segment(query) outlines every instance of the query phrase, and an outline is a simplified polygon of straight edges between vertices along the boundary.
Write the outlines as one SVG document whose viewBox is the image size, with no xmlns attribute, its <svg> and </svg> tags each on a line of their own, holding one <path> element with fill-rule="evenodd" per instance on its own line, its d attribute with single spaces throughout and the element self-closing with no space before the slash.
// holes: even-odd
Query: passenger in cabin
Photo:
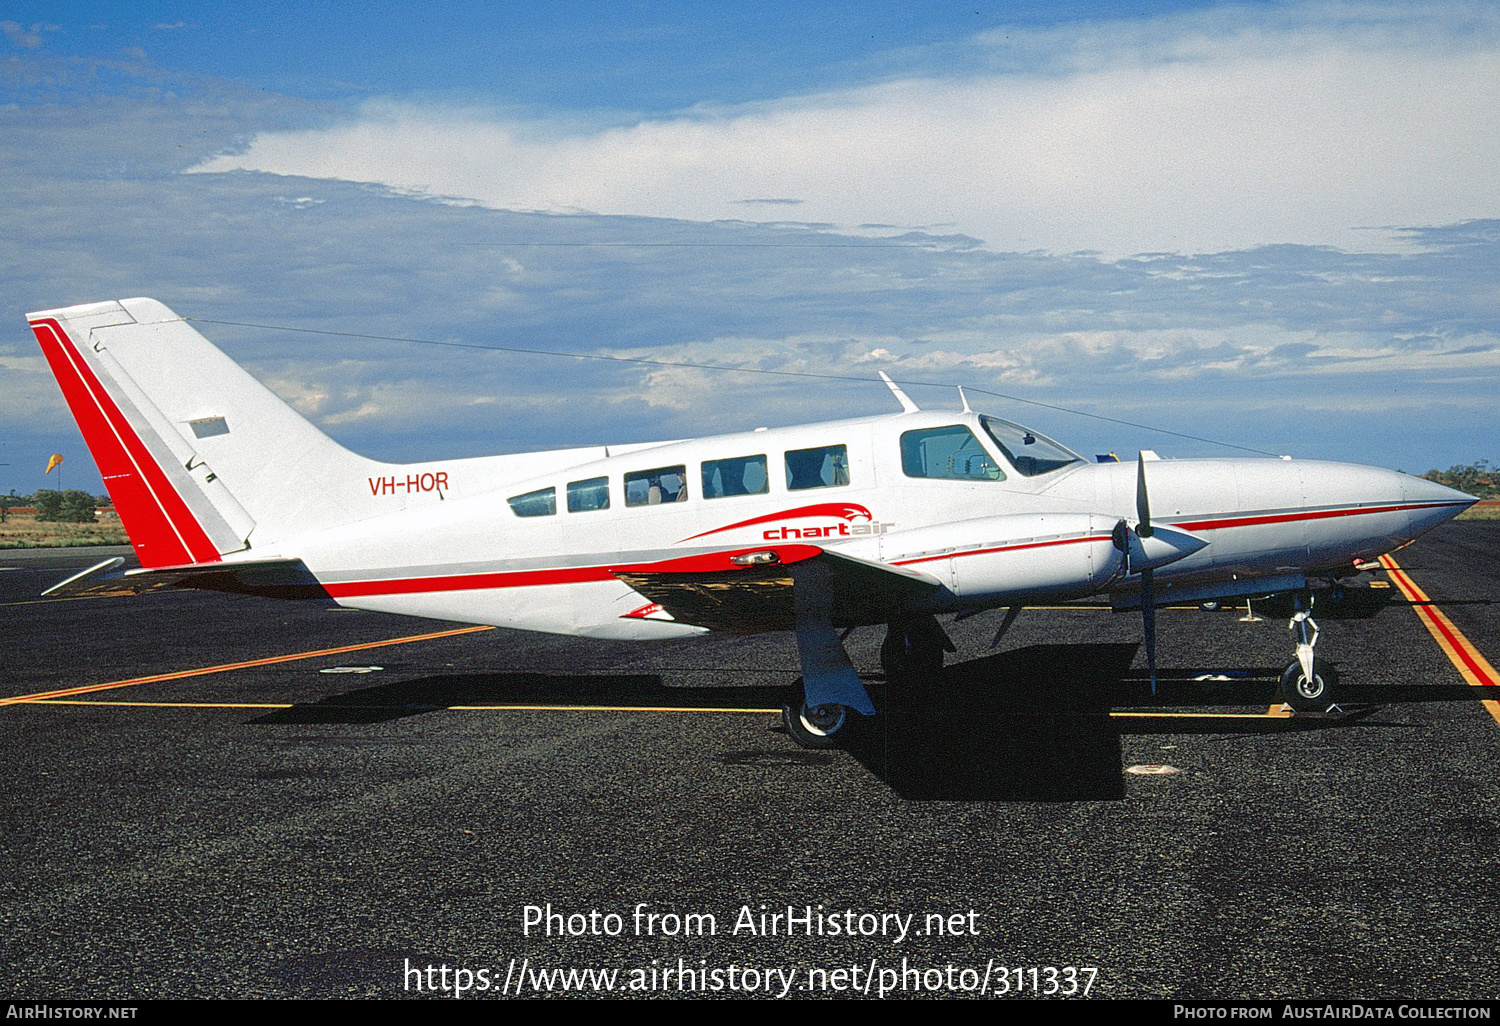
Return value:
<svg viewBox="0 0 1500 1026">
<path fill-rule="evenodd" d="M 688 495 L 686 469 L 685 465 L 680 465 L 624 474 L 626 506 L 648 506 L 687 501 Z"/>
<path fill-rule="evenodd" d="M 702 496 L 709 499 L 743 495 L 766 494 L 768 490 L 767 458 L 765 454 L 706 461 L 702 464 Z"/>
<path fill-rule="evenodd" d="M 795 490 L 848 485 L 850 481 L 847 449 L 843 444 L 799 450 L 793 450 L 785 452 L 787 486 L 789 490 Z"/>
</svg>

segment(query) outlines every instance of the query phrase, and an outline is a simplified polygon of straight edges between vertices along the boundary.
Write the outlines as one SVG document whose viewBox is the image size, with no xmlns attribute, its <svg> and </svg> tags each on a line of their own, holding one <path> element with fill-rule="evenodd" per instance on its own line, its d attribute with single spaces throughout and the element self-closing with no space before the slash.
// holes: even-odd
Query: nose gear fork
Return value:
<svg viewBox="0 0 1500 1026">
<path fill-rule="evenodd" d="M 1311 614 L 1313 599 L 1309 591 L 1294 592 L 1294 612 L 1288 624 L 1296 639 L 1295 659 L 1287 665 L 1281 676 L 1280 684 L 1283 697 L 1287 705 L 1297 712 L 1323 713 L 1339 709 L 1333 699 L 1337 683 L 1337 672 L 1327 660 L 1315 657 L 1315 648 L 1320 631 Z"/>
<path fill-rule="evenodd" d="M 1309 592 L 1298 591 L 1294 596 L 1294 611 L 1287 628 L 1297 635 L 1295 650 L 1296 657 L 1306 679 L 1312 680 L 1314 676 L 1314 650 L 1319 634 L 1319 628 L 1311 616 L 1313 598 Z"/>
</svg>

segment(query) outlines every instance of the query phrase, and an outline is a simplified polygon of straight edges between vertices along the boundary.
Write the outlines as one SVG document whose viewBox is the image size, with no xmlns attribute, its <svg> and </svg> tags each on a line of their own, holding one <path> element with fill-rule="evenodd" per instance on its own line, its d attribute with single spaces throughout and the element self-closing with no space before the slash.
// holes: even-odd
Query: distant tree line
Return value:
<svg viewBox="0 0 1500 1026">
<path fill-rule="evenodd" d="M 1483 499 L 1500 499 L 1500 468 L 1493 467 L 1488 460 L 1482 459 L 1473 464 L 1452 466 L 1447 471 L 1432 469 L 1421 476 L 1426 479 L 1451 487 Z"/>
<path fill-rule="evenodd" d="M 17 495 L 15 491 L 0 496 L 0 524 L 7 520 L 11 511 L 18 507 L 35 507 L 37 521 L 60 522 L 95 522 L 95 509 L 111 505 L 107 497 L 97 497 L 81 490 L 72 489 L 64 491 L 43 489 L 30 496 Z"/>
</svg>

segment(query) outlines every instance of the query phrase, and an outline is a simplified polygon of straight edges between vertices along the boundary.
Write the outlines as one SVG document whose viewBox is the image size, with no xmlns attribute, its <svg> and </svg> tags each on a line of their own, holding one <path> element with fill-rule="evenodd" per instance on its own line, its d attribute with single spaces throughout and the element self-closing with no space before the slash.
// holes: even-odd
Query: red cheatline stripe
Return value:
<svg viewBox="0 0 1500 1026">
<path fill-rule="evenodd" d="M 1085 542 L 1108 541 L 1112 538 L 1108 535 L 1100 535 L 1020 544 L 1014 545 L 953 552 L 907 560 L 894 561 L 893 565 L 904 566 L 950 558 L 957 558 L 1002 552 L 1047 547 Z"/>
<path fill-rule="evenodd" d="M 35 702 L 149 683 L 161 682 L 274 664 L 435 639 L 491 630 L 490 626 L 471 626 L 462 628 L 327 649 L 317 650 L 173 672 L 104 683 L 11 697 L 0 699 L 0 706 Z"/>
<path fill-rule="evenodd" d="M 1192 531 L 1212 530 L 1228 527 L 1238 527 L 1369 514 L 1470 505 L 1466 502 L 1435 502 L 1315 511 L 1243 517 L 1224 518 L 1203 521 L 1174 523 L 1170 526 Z"/>
<path fill-rule="evenodd" d="M 676 573 L 685 574 L 735 572 L 747 569 L 730 563 L 731 557 L 752 552 L 771 551 L 778 553 L 782 566 L 814 557 L 822 551 L 817 545 L 786 544 L 756 548 L 711 552 L 645 563 L 612 566 L 600 565 L 578 567 L 330 583 L 322 585 L 335 598 L 363 596 L 554 585 L 616 580 L 617 573 Z"/>
<path fill-rule="evenodd" d="M 332 583 L 324 582 L 323 587 L 335 598 L 568 584 L 615 580 L 617 572 L 658 573 L 718 572 L 739 569 L 726 562 L 738 550 L 650 563 L 621 566 L 596 566 Z M 972 556 L 997 552 L 1110 540 L 1107 534 L 966 551 L 894 562 L 901 566 L 941 559 Z M 820 551 L 815 545 L 775 546 L 785 565 L 808 558 Z"/>
<path fill-rule="evenodd" d="M 615 580 L 608 567 L 601 566 L 586 567 L 395 579 L 331 583 L 324 583 L 323 587 L 335 598 L 447 591 L 519 587 Z"/>
<path fill-rule="evenodd" d="M 218 561 L 219 553 L 158 464 L 56 320 L 46 318 L 31 325 L 75 417 L 142 560 L 146 567 Z"/>
</svg>

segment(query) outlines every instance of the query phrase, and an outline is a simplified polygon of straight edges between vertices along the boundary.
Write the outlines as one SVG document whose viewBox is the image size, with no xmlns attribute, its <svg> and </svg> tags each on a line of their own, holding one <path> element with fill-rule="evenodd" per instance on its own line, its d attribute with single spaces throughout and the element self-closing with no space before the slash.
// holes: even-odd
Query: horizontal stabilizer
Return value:
<svg viewBox="0 0 1500 1026">
<path fill-rule="evenodd" d="M 327 599 L 329 595 L 300 559 L 279 558 L 225 562 L 214 562 L 122 571 L 123 559 L 116 557 L 73 576 L 46 590 L 43 596 L 90 597 L 96 598 L 143 594 L 170 588 L 209 590 L 287 599 Z"/>
<path fill-rule="evenodd" d="M 730 560 L 755 553 L 716 553 L 708 557 L 692 557 L 614 572 L 615 576 L 667 612 L 676 621 L 727 632 L 744 633 L 797 629 L 793 596 L 799 578 L 826 567 L 832 597 L 831 622 L 836 628 L 888 622 L 903 606 L 942 587 L 930 574 L 871 561 L 807 545 L 793 545 L 765 551 L 774 553 L 777 561 L 739 566 Z"/>
</svg>

